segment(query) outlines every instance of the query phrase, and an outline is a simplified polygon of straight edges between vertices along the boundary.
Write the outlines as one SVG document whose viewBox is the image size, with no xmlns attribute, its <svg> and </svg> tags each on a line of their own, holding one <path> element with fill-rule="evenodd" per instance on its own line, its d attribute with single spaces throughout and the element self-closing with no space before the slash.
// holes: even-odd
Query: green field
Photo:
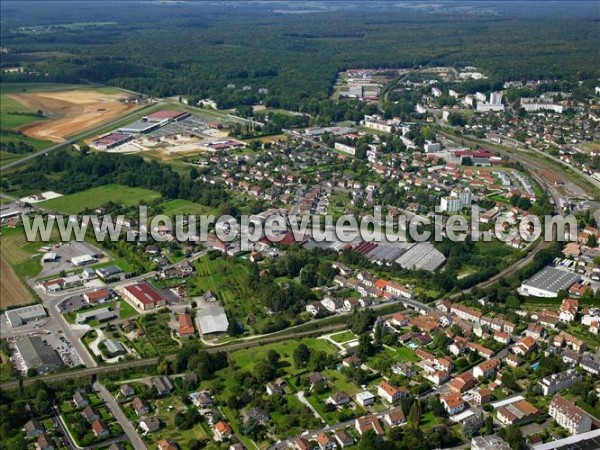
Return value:
<svg viewBox="0 0 600 450">
<path fill-rule="evenodd" d="M 20 93 L 39 89 L 41 92 L 49 84 L 41 83 L 39 84 L 0 84 L 0 127 L 4 130 L 15 130 L 24 125 L 45 119 L 35 115 L 36 111 L 33 111 L 26 107 L 16 100 L 7 95 L 11 93 Z M 52 144 L 50 142 L 33 139 L 28 137 L 15 134 L 6 134 L 2 133 L 0 136 L 0 143 L 15 142 L 13 143 L 23 142 L 34 147 L 35 150 L 40 150 Z M 14 153 L 6 151 L 0 151 L 0 159 L 3 164 L 20 159 L 29 153 Z M 13 114 L 11 114 L 16 112 L 29 114 Z"/>
<path fill-rule="evenodd" d="M 163 214 L 167 215 L 171 217 L 172 216 L 181 214 L 186 215 L 193 215 L 208 214 L 210 213 L 210 209 L 202 205 L 188 200 L 182 199 L 175 199 L 173 200 L 168 200 L 162 204 L 163 210 Z"/>
<path fill-rule="evenodd" d="M 232 353 L 231 357 L 241 369 L 251 371 L 257 361 L 266 359 L 267 354 L 269 350 L 274 350 L 280 354 L 282 364 L 286 365 L 285 371 L 289 375 L 296 375 L 299 371 L 294 367 L 293 357 L 293 353 L 300 343 L 304 343 L 307 347 L 313 351 L 323 351 L 329 354 L 335 354 L 336 350 L 331 344 L 324 340 L 313 338 L 305 338 L 300 340 L 291 340 L 271 344 L 253 348 L 252 351 L 244 350 L 239 350 Z"/>
<path fill-rule="evenodd" d="M 114 184 L 110 184 L 63 196 L 62 197 L 42 202 L 40 204 L 44 209 L 58 211 L 70 214 L 77 214 L 89 209 L 93 209 L 98 208 L 111 201 L 126 206 L 134 206 L 142 202 L 146 203 L 156 199 L 160 198 L 160 194 L 150 190 L 142 188 L 134 188 Z"/>
<path fill-rule="evenodd" d="M 119 319 L 122 320 L 130 318 L 138 315 L 139 314 L 135 309 L 135 308 L 128 303 L 129 302 L 122 300 L 124 301 L 120 301 L 119 306 L 120 310 L 119 311 Z"/>
</svg>

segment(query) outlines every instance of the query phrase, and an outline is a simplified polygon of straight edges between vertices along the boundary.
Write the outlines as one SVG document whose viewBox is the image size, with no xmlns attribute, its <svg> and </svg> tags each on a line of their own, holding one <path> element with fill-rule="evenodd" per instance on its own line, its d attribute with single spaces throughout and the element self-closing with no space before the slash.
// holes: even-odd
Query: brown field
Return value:
<svg viewBox="0 0 600 450">
<path fill-rule="evenodd" d="M 64 91 L 9 94 L 9 96 L 33 111 L 42 110 L 50 119 L 25 125 L 19 129 L 24 135 L 37 139 L 63 143 L 66 137 L 93 126 L 112 119 L 136 107 L 136 105 L 121 103 L 117 101 L 125 95 L 117 93 L 108 93 L 96 90 L 77 89 Z"/>
<path fill-rule="evenodd" d="M 4 257 L 0 257 L 0 309 L 5 309 L 12 306 L 25 305 L 32 302 L 32 297 L 22 283 Z"/>
</svg>

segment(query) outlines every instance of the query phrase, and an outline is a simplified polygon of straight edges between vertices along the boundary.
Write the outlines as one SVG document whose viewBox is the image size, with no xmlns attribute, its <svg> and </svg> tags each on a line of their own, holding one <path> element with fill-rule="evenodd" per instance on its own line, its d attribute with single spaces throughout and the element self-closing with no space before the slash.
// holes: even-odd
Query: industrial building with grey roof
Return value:
<svg viewBox="0 0 600 450">
<path fill-rule="evenodd" d="M 197 314 L 199 322 L 200 330 L 203 335 L 217 333 L 223 333 L 227 331 L 229 324 L 224 308 L 222 306 L 212 305 L 207 307 L 199 309 Z"/>
<path fill-rule="evenodd" d="M 63 363 L 56 351 L 49 345 L 45 344 L 40 337 L 36 336 L 22 338 L 16 342 L 16 349 L 23 361 L 24 369 L 26 371 L 30 369 L 36 369 L 39 373 L 43 373 L 55 370 L 61 367 Z"/>
<path fill-rule="evenodd" d="M 546 267 L 524 282 L 519 289 L 519 293 L 526 296 L 545 297 L 557 297 L 559 291 L 568 289 L 576 282 L 580 279 L 580 275 L 567 271 L 552 267 Z"/>
</svg>

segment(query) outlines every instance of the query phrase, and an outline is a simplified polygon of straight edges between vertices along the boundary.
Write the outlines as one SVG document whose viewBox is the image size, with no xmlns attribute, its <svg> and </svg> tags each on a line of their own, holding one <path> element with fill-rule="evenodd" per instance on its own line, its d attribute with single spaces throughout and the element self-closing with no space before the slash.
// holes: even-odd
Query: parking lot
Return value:
<svg viewBox="0 0 600 450">
<path fill-rule="evenodd" d="M 51 262 L 44 262 L 39 278 L 43 278 L 61 273 L 62 271 L 69 272 L 79 269 L 70 262 L 72 258 L 85 255 L 99 255 L 101 258 L 102 251 L 89 243 L 72 241 L 68 243 L 51 246 L 47 251 L 56 253 L 56 260 Z"/>
<path fill-rule="evenodd" d="M 44 344 L 50 346 L 56 350 L 65 365 L 69 367 L 73 367 L 84 364 L 72 344 L 61 333 L 57 333 L 45 330 L 40 330 L 26 334 L 29 336 L 38 336 L 42 338 Z M 9 348 L 11 351 L 10 361 L 18 371 L 25 373 L 22 357 L 15 352 L 15 344 L 17 340 L 25 337 L 24 335 L 19 337 L 13 337 L 8 339 Z"/>
<path fill-rule="evenodd" d="M 88 304 L 83 298 L 83 294 L 79 294 L 74 296 L 68 297 L 61 301 L 57 306 L 58 309 L 62 314 L 74 312 L 82 308 Z"/>
</svg>

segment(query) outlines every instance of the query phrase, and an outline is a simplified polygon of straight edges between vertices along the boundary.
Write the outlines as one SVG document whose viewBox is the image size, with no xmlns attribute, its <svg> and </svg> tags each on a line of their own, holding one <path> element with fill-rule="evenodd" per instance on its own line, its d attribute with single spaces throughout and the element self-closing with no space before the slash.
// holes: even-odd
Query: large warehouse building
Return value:
<svg viewBox="0 0 600 450">
<path fill-rule="evenodd" d="M 34 305 L 6 311 L 6 316 L 7 320 L 11 327 L 17 327 L 25 324 L 29 322 L 36 321 L 47 317 L 46 311 L 42 305 Z"/>
<path fill-rule="evenodd" d="M 31 369 L 36 369 L 40 374 L 55 370 L 61 367 L 63 363 L 56 351 L 49 345 L 44 344 L 41 338 L 37 336 L 27 337 L 16 342 L 16 349 L 23 361 L 24 371 Z"/>
<path fill-rule="evenodd" d="M 558 296 L 558 292 L 562 290 L 567 290 L 576 282 L 580 279 L 579 275 L 568 271 L 550 267 L 546 267 L 524 282 L 519 289 L 519 294 L 526 296 L 553 298 Z"/>
<path fill-rule="evenodd" d="M 225 333 L 227 331 L 229 324 L 224 308 L 221 306 L 215 305 L 213 306 L 209 306 L 205 308 L 201 308 L 198 312 L 198 317 L 200 329 L 202 335 Z"/>
<path fill-rule="evenodd" d="M 125 287 L 123 291 L 123 298 L 131 303 L 139 309 L 145 311 L 160 307 L 166 305 L 166 299 L 156 290 L 147 283 L 143 282 L 141 283 L 133 284 Z"/>
</svg>

